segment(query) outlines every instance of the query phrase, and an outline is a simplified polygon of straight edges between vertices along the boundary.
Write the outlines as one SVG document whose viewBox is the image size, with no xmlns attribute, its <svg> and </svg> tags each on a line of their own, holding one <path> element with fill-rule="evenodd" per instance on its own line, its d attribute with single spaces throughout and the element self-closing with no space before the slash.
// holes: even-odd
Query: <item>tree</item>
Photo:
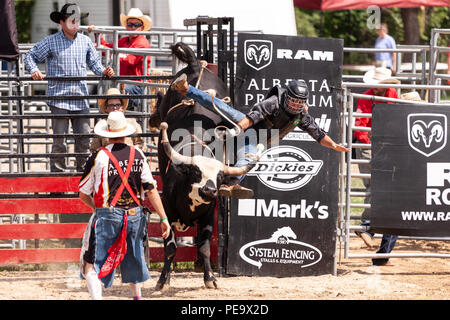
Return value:
<svg viewBox="0 0 450 320">
<path fill-rule="evenodd" d="M 18 34 L 18 43 L 29 43 L 31 40 L 31 17 L 32 9 L 35 3 L 35 0 L 14 0 L 16 16 L 16 22 Z"/>
<path fill-rule="evenodd" d="M 344 40 L 344 47 L 357 47 L 372 48 L 377 37 L 376 30 L 368 28 L 367 21 L 370 14 L 363 10 L 322 11 L 296 8 L 295 10 L 297 25 L 297 34 L 303 36 L 340 38 Z M 398 44 L 430 44 L 431 28 L 450 28 L 450 11 L 449 7 L 427 7 L 423 8 L 382 8 L 381 13 L 381 22 L 387 23 L 389 27 L 389 34 L 394 37 Z M 351 54 L 344 54 L 344 64 L 369 64 L 374 55 L 368 54 Z M 440 37 L 439 45 L 446 46 L 448 43 L 448 37 Z"/>
</svg>

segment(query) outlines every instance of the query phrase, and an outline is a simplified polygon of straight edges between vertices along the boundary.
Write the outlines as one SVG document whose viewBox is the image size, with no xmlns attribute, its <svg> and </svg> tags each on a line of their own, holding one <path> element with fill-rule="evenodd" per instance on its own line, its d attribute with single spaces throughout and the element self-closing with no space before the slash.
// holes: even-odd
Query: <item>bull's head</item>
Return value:
<svg viewBox="0 0 450 320">
<path fill-rule="evenodd" d="M 222 172 L 224 176 L 239 176 L 244 175 L 253 168 L 254 164 L 251 164 L 240 167 L 232 167 L 224 164 L 217 160 L 198 155 L 192 156 L 186 156 L 179 153 L 173 149 L 169 142 L 167 131 L 168 126 L 166 122 L 160 124 L 161 133 L 162 131 L 161 143 L 167 156 L 175 165 L 179 164 L 192 165 L 197 167 L 201 173 L 201 181 L 193 184 L 192 186 L 192 190 L 189 195 L 193 204 L 191 207 L 192 212 L 196 205 L 199 205 L 203 203 L 208 203 L 217 197 L 218 193 L 219 178 Z"/>
<path fill-rule="evenodd" d="M 414 142 L 419 142 L 421 138 L 426 148 L 429 148 L 433 141 L 441 142 L 444 136 L 444 131 L 442 125 L 439 121 L 435 120 L 432 121 L 428 124 L 421 120 L 418 120 L 413 123 L 411 130 L 411 136 Z"/>
</svg>

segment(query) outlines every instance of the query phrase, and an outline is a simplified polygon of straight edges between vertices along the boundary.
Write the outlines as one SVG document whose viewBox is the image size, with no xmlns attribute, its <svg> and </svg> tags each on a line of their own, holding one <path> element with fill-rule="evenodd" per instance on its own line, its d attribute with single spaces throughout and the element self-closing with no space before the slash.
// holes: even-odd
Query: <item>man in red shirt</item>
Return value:
<svg viewBox="0 0 450 320">
<path fill-rule="evenodd" d="M 125 27 L 127 31 L 149 31 L 152 27 L 152 21 L 150 17 L 143 14 L 141 10 L 137 8 L 131 8 L 127 15 L 121 14 L 120 17 L 121 24 Z M 120 75 L 136 75 L 140 76 L 144 74 L 143 69 L 143 56 L 139 55 L 121 53 L 119 54 L 120 62 Z M 139 49 L 146 48 L 150 48 L 150 44 L 145 35 L 129 35 L 119 39 L 118 44 L 119 48 Z M 126 85 L 125 93 L 136 95 L 140 95 L 143 91 L 143 87 L 138 85 Z M 141 99 L 130 99 L 130 107 L 136 107 L 141 104 Z M 113 48 L 113 43 L 107 42 L 101 35 L 100 40 L 102 46 Z M 151 60 L 150 56 L 147 56 L 147 70 L 146 74 L 150 75 L 150 64 Z M 88 29 L 89 32 L 97 27 L 91 25 Z"/>
<path fill-rule="evenodd" d="M 364 75 L 363 79 L 364 83 L 371 84 L 375 86 L 362 94 L 368 95 L 399 99 L 396 90 L 392 88 L 386 88 L 376 87 L 377 84 L 399 84 L 400 81 L 391 77 L 391 70 L 383 67 L 379 67 L 369 71 Z M 355 231 L 355 234 L 361 238 L 369 248 L 372 248 L 372 238 L 374 234 L 370 232 L 370 209 L 366 207 L 361 216 L 362 226 L 369 227 L 368 231 Z M 397 237 L 392 235 L 384 235 L 377 253 L 390 253 L 394 247 Z M 395 103 L 393 102 L 375 101 L 371 99 L 359 99 L 356 112 L 361 113 L 372 113 L 372 107 L 374 103 Z M 371 144 L 371 132 L 365 131 L 355 131 L 354 134 L 357 143 Z M 357 159 L 371 160 L 371 149 L 361 148 L 355 148 L 356 156 Z M 365 117 L 355 118 L 355 126 L 372 128 L 372 119 Z M 370 163 L 363 163 L 358 165 L 360 173 L 370 173 Z M 373 265 L 386 265 L 389 259 L 372 259 Z M 370 179 L 362 179 L 367 192 L 371 192 Z M 365 197 L 365 203 L 370 203 L 371 196 Z"/>
<path fill-rule="evenodd" d="M 400 83 L 398 79 L 391 78 L 391 71 L 386 68 L 377 68 L 367 72 L 364 76 L 363 81 L 369 84 L 387 84 L 391 83 L 396 84 Z M 394 98 L 398 99 L 398 96 L 396 90 L 392 88 L 385 88 L 375 87 L 370 89 L 362 94 L 368 95 L 372 95 L 384 97 L 389 98 Z M 375 103 L 385 103 L 380 101 L 375 101 L 364 99 L 359 99 L 356 112 L 361 113 L 372 113 L 372 105 Z M 364 131 L 355 131 L 354 135 L 357 140 L 362 143 L 370 144 L 370 132 Z M 372 124 L 372 118 L 355 118 L 355 126 L 367 127 L 371 128 Z M 394 103 L 392 102 L 386 102 L 389 103 Z"/>
</svg>

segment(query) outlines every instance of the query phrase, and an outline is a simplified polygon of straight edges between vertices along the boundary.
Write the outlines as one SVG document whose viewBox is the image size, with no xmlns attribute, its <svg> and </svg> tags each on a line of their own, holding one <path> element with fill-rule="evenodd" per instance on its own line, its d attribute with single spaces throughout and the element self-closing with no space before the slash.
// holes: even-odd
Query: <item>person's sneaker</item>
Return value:
<svg viewBox="0 0 450 320">
<path fill-rule="evenodd" d="M 245 187 L 243 187 L 237 184 L 238 185 L 229 186 L 225 185 L 221 185 L 219 189 L 219 195 L 223 197 L 233 197 L 239 199 L 245 199 L 253 197 L 253 190 Z"/>
<path fill-rule="evenodd" d="M 394 265 L 388 260 L 390 259 L 377 258 L 379 259 L 372 259 L 372 264 L 375 266 L 390 266 Z"/>
<path fill-rule="evenodd" d="M 171 86 L 173 89 L 183 94 L 184 95 L 186 94 L 189 88 L 189 86 L 187 82 L 187 78 L 186 74 L 182 73 L 179 77 L 175 79 Z"/>
<path fill-rule="evenodd" d="M 366 232 L 360 231 L 355 231 L 355 234 L 363 240 L 363 241 L 369 249 L 372 249 L 373 245 L 372 242 L 372 238 L 370 234 Z"/>
</svg>

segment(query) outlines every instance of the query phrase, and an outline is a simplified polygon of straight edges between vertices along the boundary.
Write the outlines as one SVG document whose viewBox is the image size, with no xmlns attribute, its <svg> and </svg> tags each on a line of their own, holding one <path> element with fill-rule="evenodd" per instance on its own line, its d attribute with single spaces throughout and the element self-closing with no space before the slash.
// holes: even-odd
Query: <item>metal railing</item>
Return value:
<svg viewBox="0 0 450 320">
<path fill-rule="evenodd" d="M 357 203 L 351 200 L 358 198 L 371 196 L 371 192 L 363 188 L 356 188 L 352 187 L 352 179 L 371 179 L 371 174 L 352 172 L 352 165 L 359 164 L 370 164 L 370 160 L 358 159 L 352 158 L 352 151 L 347 154 L 341 154 L 340 163 L 340 186 L 338 223 L 337 227 L 340 243 L 344 243 L 344 258 L 395 258 L 410 257 L 449 258 L 450 254 L 440 253 L 395 253 L 394 247 L 394 253 L 384 254 L 350 254 L 350 237 L 355 230 L 367 231 L 369 227 L 353 225 L 351 220 L 359 220 L 362 218 L 358 215 L 352 216 L 351 211 L 352 208 L 364 209 L 371 207 L 370 203 Z M 355 118 L 359 117 L 372 118 L 372 113 L 362 113 L 354 111 L 354 99 L 368 99 L 374 101 L 400 103 L 404 104 L 435 105 L 434 103 L 397 99 L 383 97 L 363 94 L 352 93 L 350 88 L 371 88 L 372 86 L 364 83 L 350 82 L 343 82 L 343 107 L 341 115 L 341 121 L 342 125 L 341 130 L 342 143 L 351 149 L 371 149 L 371 144 L 357 143 L 353 143 L 353 135 L 354 131 L 364 131 L 371 132 L 371 128 L 365 127 L 355 126 L 354 123 Z M 416 90 L 422 89 L 427 90 L 433 89 L 440 90 L 450 90 L 450 86 L 434 85 L 426 85 L 386 84 L 380 84 L 376 87 Z M 398 238 L 411 239 L 438 240 L 449 241 L 450 237 L 412 237 L 401 236 Z M 441 105 L 450 106 L 450 100 L 446 103 L 441 103 Z"/>
<path fill-rule="evenodd" d="M 48 79 L 41 81 L 34 81 L 25 76 L 23 56 L 34 44 L 20 44 L 19 78 L 15 77 L 12 64 L 8 64 L 8 68 L 0 77 L 0 94 L 6 94 L 10 98 L 0 97 L 0 129 L 2 134 L 0 141 L 0 172 L 4 173 L 2 168 L 5 163 L 8 168 L 6 174 L 29 173 L 33 161 L 26 156 L 32 154 L 31 149 L 36 144 L 44 144 L 45 151 L 36 155 L 42 156 L 42 160 L 36 159 L 34 163 L 45 163 L 47 172 L 50 152 L 51 138 L 57 136 L 48 134 L 51 128 L 51 116 L 44 101 L 49 97 L 33 95 L 33 88 L 45 86 Z M 395 49 L 351 48 L 344 48 L 344 52 L 374 53 L 378 51 L 397 52 L 397 73 L 394 77 L 406 83 L 398 85 L 391 84 L 378 86 L 398 89 L 419 90 L 423 99 L 428 90 L 430 101 L 442 104 L 448 104 L 432 94 L 444 90 L 450 90 L 450 86 L 443 86 L 438 83 L 439 79 L 450 79 L 449 75 L 440 74 L 436 71 L 438 52 L 450 52 L 449 48 L 437 47 L 437 37 L 442 34 L 450 34 L 450 29 L 433 29 L 430 46 L 399 46 Z M 118 57 L 120 53 L 143 55 L 145 61 L 147 56 L 166 58 L 172 63 L 170 70 L 172 75 L 179 67 L 168 49 L 170 44 L 183 40 L 195 48 L 196 30 L 155 28 L 147 32 L 128 32 L 122 27 L 109 27 L 98 27 L 92 34 L 99 44 L 99 34 L 103 33 L 112 36 L 113 48 L 97 48 L 100 54 L 104 53 L 104 65 L 115 66 L 116 75 L 121 71 Z M 340 175 L 338 229 L 339 241 L 345 245 L 344 254 L 345 258 L 356 258 L 385 257 L 380 255 L 355 255 L 349 253 L 349 237 L 354 230 L 364 230 L 364 227 L 352 225 L 351 221 L 361 217 L 350 215 L 351 208 L 369 208 L 370 204 L 351 203 L 353 197 L 366 197 L 371 194 L 364 190 L 354 190 L 351 186 L 352 179 L 370 179 L 370 174 L 352 173 L 352 164 L 371 163 L 366 160 L 354 159 L 341 153 L 340 164 Z M 352 143 L 354 130 L 370 130 L 372 129 L 353 126 L 354 117 L 371 117 L 371 114 L 362 114 L 353 112 L 355 99 L 372 97 L 350 92 L 354 88 L 369 88 L 366 84 L 354 81 L 362 79 L 362 75 L 343 75 L 343 111 L 341 115 L 341 129 L 342 143 L 350 148 L 371 148 L 370 145 Z M 152 47 L 151 49 L 132 49 L 118 48 L 118 38 L 129 34 L 143 34 L 148 37 Z M 142 81 L 137 83 L 130 78 L 116 77 L 113 81 L 126 83 L 139 84 L 145 88 L 142 97 L 154 99 L 154 95 L 148 95 L 148 89 L 153 88 L 163 90 L 167 88 L 167 84 Z M 95 107 L 99 95 L 91 95 L 83 98 L 89 99 L 92 111 L 89 116 L 93 121 L 106 116 L 100 114 Z M 402 72 L 401 67 L 401 54 L 412 54 L 412 72 Z M 102 87 L 107 81 L 88 73 L 88 84 L 99 87 L 100 96 Z M 148 131 L 148 127 L 144 126 L 142 135 L 150 149 L 155 149 L 149 139 L 157 135 Z M 142 112 L 126 112 L 130 116 L 142 119 L 150 117 L 147 106 Z M 18 98 L 13 95 L 20 95 L 24 98 L 34 98 L 29 100 L 21 100 L 23 111 L 19 112 Z M 407 257 L 436 257 L 436 254 L 408 254 Z M 395 99 L 395 102 L 421 104 L 428 105 L 426 103 Z M 449 240 L 450 238 L 435 238 L 413 237 L 414 239 Z M 59 135 L 70 139 L 68 143 L 73 144 L 73 134 Z M 405 257 L 404 254 L 391 253 L 387 257 Z M 376 101 L 391 101 L 391 99 L 376 96 Z M 17 167 L 22 160 L 24 158 L 24 167 L 21 172 Z M 75 153 L 60 154 L 69 157 L 74 161 Z M 147 75 L 147 66 L 144 62 L 142 74 Z M 23 148 L 19 148 L 19 140 L 23 141 Z M 87 32 L 87 27 L 81 27 L 82 32 Z M 152 68 L 156 63 L 156 59 L 152 59 Z M 437 255 L 446 259 L 449 255 Z M 426 63 L 428 51 L 430 62 Z M 39 125 L 34 122 L 41 119 Z"/>
</svg>

